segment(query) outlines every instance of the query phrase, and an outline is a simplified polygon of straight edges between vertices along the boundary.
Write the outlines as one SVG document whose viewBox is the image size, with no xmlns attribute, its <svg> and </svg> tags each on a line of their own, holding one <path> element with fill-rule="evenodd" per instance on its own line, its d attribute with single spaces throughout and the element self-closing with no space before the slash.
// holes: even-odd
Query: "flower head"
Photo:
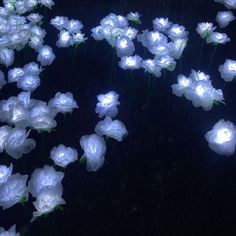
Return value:
<svg viewBox="0 0 236 236">
<path fill-rule="evenodd" d="M 222 79 L 223 79 L 227 82 L 229 82 L 233 80 L 236 76 L 236 61 L 228 59 L 227 58 L 224 64 L 219 66 L 219 69 L 218 69 L 221 75 Z"/>
</svg>

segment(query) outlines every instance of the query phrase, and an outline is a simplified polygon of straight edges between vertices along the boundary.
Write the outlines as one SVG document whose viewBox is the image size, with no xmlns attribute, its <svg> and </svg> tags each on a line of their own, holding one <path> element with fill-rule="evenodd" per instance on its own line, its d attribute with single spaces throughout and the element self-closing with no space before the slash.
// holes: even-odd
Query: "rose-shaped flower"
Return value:
<svg viewBox="0 0 236 236">
<path fill-rule="evenodd" d="M 119 62 L 119 66 L 124 70 L 130 69 L 131 70 L 139 69 L 141 67 L 142 59 L 140 56 L 134 55 L 136 56 L 121 57 L 121 61 Z"/>
<path fill-rule="evenodd" d="M 33 91 L 38 87 L 39 87 L 40 83 L 40 79 L 38 75 L 26 74 L 26 75 L 22 77 L 22 78 L 17 81 L 17 86 L 18 88 L 23 90 L 32 92 Z"/>
<path fill-rule="evenodd" d="M 127 16 L 127 18 L 128 20 L 137 24 L 141 24 L 140 18 L 140 14 L 137 12 L 133 13 L 135 12 L 130 12 Z"/>
<path fill-rule="evenodd" d="M 109 117 L 113 118 L 118 114 L 118 110 L 117 106 L 120 104 L 118 100 L 120 95 L 113 91 L 111 91 L 106 94 L 101 94 L 97 96 L 98 101 L 99 101 L 96 106 L 95 112 L 99 114 L 99 118 L 101 118 L 106 115 L 107 116 L 111 116 Z"/>
<path fill-rule="evenodd" d="M 228 156 L 233 155 L 235 151 L 236 141 L 236 129 L 235 125 L 231 122 L 230 121 L 226 121 L 222 119 L 223 120 L 220 120 L 214 125 L 212 130 L 206 133 L 205 137 L 208 142 L 209 148 L 216 152 L 217 154 L 222 155 Z"/>
<path fill-rule="evenodd" d="M 172 87 L 172 93 L 179 97 L 183 96 L 188 88 L 189 88 L 192 82 L 192 80 L 191 79 L 186 77 L 183 75 L 179 75 L 177 79 L 178 81 L 178 83 L 177 84 L 173 84 L 171 87 Z"/>
<path fill-rule="evenodd" d="M 120 57 L 127 56 L 131 56 L 133 54 L 135 50 L 133 42 L 128 38 L 126 37 L 123 37 L 119 38 L 116 42 L 116 46 L 117 56 Z"/>
<path fill-rule="evenodd" d="M 76 102 L 73 98 L 73 97 L 72 93 L 68 92 L 66 93 L 62 93 L 58 92 L 57 94 L 56 92 L 55 98 L 54 98 L 49 101 L 48 106 L 56 110 L 56 112 L 66 113 L 71 112 L 75 109 L 79 107 L 78 106 Z"/>
<path fill-rule="evenodd" d="M 101 137 L 96 134 L 91 134 L 93 135 L 88 135 L 82 136 L 80 140 L 80 144 L 83 150 L 84 150 L 84 155 L 82 156 L 85 156 L 87 161 L 86 164 L 87 170 L 90 171 L 96 171 L 100 169 L 103 166 L 104 162 L 104 157 L 106 150 L 106 145 L 103 137 Z"/>
<path fill-rule="evenodd" d="M 71 33 L 78 33 L 83 27 L 82 21 L 81 23 L 79 20 L 75 20 L 73 19 L 71 20 L 66 22 L 65 27 L 65 29 Z"/>
<path fill-rule="evenodd" d="M 16 233 L 16 226 L 14 225 L 10 228 L 8 228 L 10 229 L 6 231 L 4 228 L 0 227 L 0 236 L 20 236 L 20 233 Z"/>
<path fill-rule="evenodd" d="M 216 20 L 218 23 L 221 29 L 222 28 L 226 27 L 228 26 L 230 22 L 235 20 L 235 18 L 234 14 L 230 11 L 221 11 L 217 13 Z"/>
<path fill-rule="evenodd" d="M 128 132 L 125 126 L 121 121 L 117 120 L 113 120 L 109 117 L 104 117 L 106 118 L 102 121 L 98 122 L 95 128 L 95 132 L 99 135 L 101 136 L 105 135 L 109 137 L 113 138 L 120 142 L 122 141 L 124 137 L 128 135 Z"/>
<path fill-rule="evenodd" d="M 206 41 L 209 45 L 209 43 L 218 44 L 225 44 L 230 41 L 230 38 L 228 38 L 227 34 L 224 33 L 214 32 L 208 37 L 207 37 Z"/>
<path fill-rule="evenodd" d="M 39 49 L 39 53 L 37 59 L 39 61 L 42 66 L 47 66 L 52 64 L 52 63 L 55 59 L 55 54 L 53 52 L 52 48 L 49 46 L 46 45 L 44 46 Z"/>
<path fill-rule="evenodd" d="M 62 30 L 58 36 L 58 41 L 57 39 L 56 45 L 57 47 L 61 47 L 65 48 L 70 46 L 71 44 L 72 37 L 70 33 L 68 31 L 64 30 Z"/>
<path fill-rule="evenodd" d="M 11 207 L 22 200 L 22 199 L 27 200 L 28 198 L 28 191 L 26 186 L 26 182 L 28 177 L 27 175 L 21 175 L 18 173 L 10 176 L 7 181 L 1 185 L 0 186 L 0 206 L 2 206 L 4 210 Z"/>
<path fill-rule="evenodd" d="M 12 68 L 14 69 L 10 69 L 8 72 L 8 83 L 11 83 L 16 82 L 24 76 L 25 74 L 24 70 L 21 68 Z"/>
<path fill-rule="evenodd" d="M 236 79 L 236 61 L 234 60 L 227 59 L 224 64 L 219 66 L 219 69 L 218 69 L 221 75 L 222 79 L 223 79 L 227 82 L 229 82 L 233 80 L 235 77 Z"/>
<path fill-rule="evenodd" d="M 55 164 L 64 168 L 69 164 L 75 162 L 77 159 L 78 161 L 78 154 L 75 148 L 67 147 L 62 144 L 61 144 L 58 146 L 53 148 L 50 153 L 50 157 L 55 163 Z"/>
<path fill-rule="evenodd" d="M 214 27 L 212 23 L 206 22 L 200 22 L 202 23 L 198 23 L 198 25 L 196 29 L 197 32 L 203 39 L 209 37 L 216 28 L 217 27 Z"/>
<path fill-rule="evenodd" d="M 61 190 L 56 187 L 44 187 L 37 196 L 35 203 L 34 201 L 33 203 L 37 211 L 33 212 L 33 218 L 31 219 L 31 223 L 32 222 L 38 217 L 44 214 L 46 214 L 52 212 L 57 206 L 62 204 L 66 204 L 66 203 L 63 198 L 62 200 L 61 194 L 62 196 Z"/>
<path fill-rule="evenodd" d="M 173 40 L 179 38 L 187 38 L 188 34 L 188 31 L 186 31 L 184 26 L 181 26 L 177 24 L 173 24 L 169 30 L 168 32 L 168 36 Z"/>
<path fill-rule="evenodd" d="M 184 38 L 183 39 L 179 38 L 178 39 L 174 39 L 174 41 L 169 43 L 169 45 L 171 53 L 170 55 L 175 59 L 179 59 L 181 57 L 184 50 L 187 44 L 188 39 Z"/>
<path fill-rule="evenodd" d="M 37 197 L 37 196 L 44 187 L 51 187 L 56 188 L 61 191 L 60 192 L 62 195 L 63 190 L 61 182 L 64 177 L 64 174 L 61 172 L 56 171 L 53 167 L 46 165 L 42 168 L 35 169 L 31 176 L 31 178 L 28 185 L 29 191 L 32 195 L 33 197 Z"/>
<path fill-rule="evenodd" d="M 173 71 L 175 69 L 176 63 L 173 57 L 172 57 L 168 55 L 164 56 L 163 56 L 159 58 L 156 58 L 154 59 L 155 63 L 163 69 L 168 69 L 166 70 Z"/>
<path fill-rule="evenodd" d="M 14 51 L 10 49 L 6 48 L 0 48 L 0 64 L 2 64 L 6 66 L 7 67 L 11 66 L 14 60 Z"/>
<path fill-rule="evenodd" d="M 4 165 L 0 165 L 0 185 L 6 182 L 10 176 L 12 172 L 13 167 L 11 163 L 9 167 L 8 167 Z"/>
<path fill-rule="evenodd" d="M 146 73 L 146 71 L 150 73 L 151 73 L 157 77 L 160 77 L 161 75 L 161 68 L 160 66 L 156 64 L 155 60 L 147 59 L 148 60 L 143 60 L 142 62 L 142 66 L 145 70 Z"/>
<path fill-rule="evenodd" d="M 56 17 L 50 20 L 50 24 L 54 26 L 56 29 L 61 30 L 66 26 L 68 21 L 69 21 L 67 17 L 61 16 L 56 16 Z"/>
<path fill-rule="evenodd" d="M 170 22 L 168 18 L 155 18 L 153 21 L 153 26 L 154 30 L 162 32 L 165 32 L 171 27 L 172 23 L 173 22 Z"/>
</svg>

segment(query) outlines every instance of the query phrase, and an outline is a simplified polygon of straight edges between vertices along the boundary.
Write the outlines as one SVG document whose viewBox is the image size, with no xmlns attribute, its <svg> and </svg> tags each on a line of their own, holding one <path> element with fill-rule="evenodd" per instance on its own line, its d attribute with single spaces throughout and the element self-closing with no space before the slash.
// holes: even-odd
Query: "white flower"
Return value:
<svg viewBox="0 0 236 236">
<path fill-rule="evenodd" d="M 37 13 L 32 13 L 27 16 L 27 20 L 31 21 L 29 22 L 36 24 L 34 23 L 38 23 L 42 21 L 43 17 L 43 16 Z"/>
<path fill-rule="evenodd" d="M 63 167 L 65 167 L 69 164 L 75 162 L 77 159 L 78 161 L 78 154 L 75 148 L 67 147 L 62 144 L 61 144 L 58 146 L 53 148 L 50 153 L 50 158 L 54 161 L 56 165 Z"/>
<path fill-rule="evenodd" d="M 56 29 L 61 30 L 66 26 L 68 21 L 69 21 L 67 17 L 61 16 L 56 16 L 56 17 L 50 20 L 50 24 L 54 26 Z"/>
<path fill-rule="evenodd" d="M 132 70 L 139 69 L 141 67 L 142 59 L 140 56 L 136 55 L 134 56 L 127 56 L 121 57 L 121 60 L 119 61 L 119 65 L 122 69 L 126 70 L 128 69 Z"/>
<path fill-rule="evenodd" d="M 38 0 L 40 4 L 41 4 L 50 9 L 51 9 L 52 6 L 55 5 L 55 4 L 53 0 Z"/>
<path fill-rule="evenodd" d="M 138 33 L 138 30 L 134 28 L 130 27 L 127 27 L 123 28 L 123 36 L 125 36 L 132 40 L 135 39 Z"/>
<path fill-rule="evenodd" d="M 121 121 L 117 120 L 113 120 L 109 117 L 104 117 L 106 118 L 102 121 L 98 122 L 95 128 L 95 132 L 99 135 L 101 136 L 105 135 L 109 137 L 113 138 L 120 142 L 122 141 L 124 137 L 128 135 L 128 132 L 125 126 Z"/>
<path fill-rule="evenodd" d="M 88 171 L 96 171 L 102 167 L 104 163 L 104 157 L 106 150 L 106 145 L 103 137 L 101 137 L 96 134 L 91 134 L 93 135 L 86 135 L 81 137 L 80 140 L 80 144 L 82 148 L 84 151 L 84 155 L 82 155 L 86 157 L 87 162 L 86 166 Z"/>
<path fill-rule="evenodd" d="M 3 126 L 1 127 L 0 128 L 0 153 L 2 153 L 4 149 L 5 145 L 5 143 L 10 133 L 11 129 L 11 127 L 9 126 Z"/>
<path fill-rule="evenodd" d="M 77 33 L 73 34 L 72 36 L 71 43 L 70 41 L 71 45 L 77 44 L 75 45 L 77 45 L 85 42 L 87 39 L 85 36 L 84 38 L 85 34 L 83 34 L 80 32 Z"/>
<path fill-rule="evenodd" d="M 57 39 L 56 46 L 59 47 L 69 47 L 71 45 L 71 41 L 72 37 L 70 33 L 68 31 L 64 30 L 62 30 L 58 36 L 58 41 Z"/>
<path fill-rule="evenodd" d="M 168 44 L 164 43 L 160 43 L 160 44 L 155 45 L 147 49 L 151 52 L 151 53 L 155 55 L 155 57 L 159 57 L 168 55 L 170 52 L 170 48 Z"/>
<path fill-rule="evenodd" d="M 22 78 L 17 81 L 17 87 L 20 89 L 27 91 L 31 91 L 31 92 L 35 90 L 38 86 L 39 88 L 40 83 L 40 79 L 38 75 L 28 74 L 26 74 L 26 75 L 22 77 Z"/>
<path fill-rule="evenodd" d="M 103 31 L 103 27 L 102 26 L 98 26 L 96 27 L 91 29 L 91 33 L 92 31 L 91 36 L 92 37 L 96 40 L 99 41 L 104 39 Z"/>
<path fill-rule="evenodd" d="M 168 55 L 164 56 L 163 56 L 159 58 L 155 58 L 154 60 L 157 65 L 164 69 L 168 69 L 169 71 L 173 71 L 175 69 L 176 63 L 173 57 L 172 57 Z"/>
<path fill-rule="evenodd" d="M 8 72 L 8 83 L 11 83 L 16 82 L 24 76 L 25 74 L 24 70 L 21 68 L 12 68 L 14 69 L 10 69 Z"/>
<path fill-rule="evenodd" d="M 117 106 L 120 104 L 118 100 L 120 95 L 113 91 L 111 91 L 106 94 L 101 94 L 97 96 L 98 101 L 99 101 L 96 106 L 95 112 L 99 114 L 99 118 L 101 118 L 106 115 L 107 116 L 111 116 L 109 117 L 114 118 L 118 113 L 118 112 Z"/>
<path fill-rule="evenodd" d="M 77 33 L 83 28 L 83 24 L 78 20 L 76 20 L 72 19 L 72 20 L 66 22 L 65 27 L 65 29 L 71 33 Z"/>
<path fill-rule="evenodd" d="M 162 32 L 165 32 L 171 27 L 172 23 L 173 22 L 170 22 L 168 18 L 155 18 L 153 21 L 153 26 L 154 30 Z"/>
<path fill-rule="evenodd" d="M 194 81 L 206 81 L 210 80 L 210 76 L 206 74 L 205 73 L 200 71 L 196 72 L 195 70 L 191 70 L 190 76 L 189 77 Z"/>
<path fill-rule="evenodd" d="M 235 151 L 236 141 L 236 128 L 232 122 L 228 121 L 226 121 L 222 119 L 215 124 L 212 130 L 206 133 L 205 137 L 208 142 L 209 148 L 216 152 L 217 154 L 222 155 L 228 156 L 233 155 Z"/>
<path fill-rule="evenodd" d="M 61 196 L 62 195 L 59 189 L 55 187 L 54 188 L 48 187 L 44 187 L 37 196 L 35 203 L 34 201 L 33 203 L 37 211 L 33 212 L 33 218 L 31 219 L 31 223 L 32 222 L 38 217 L 44 214 L 46 214 L 52 212 L 57 206 L 63 204 L 67 204 Z"/>
<path fill-rule="evenodd" d="M 218 69 L 221 75 L 222 79 L 223 79 L 227 82 L 229 82 L 233 80 L 236 76 L 236 61 L 234 60 L 227 59 L 224 64 L 219 66 L 219 69 Z"/>
<path fill-rule="evenodd" d="M 5 77 L 2 71 L 0 69 L 0 90 L 1 90 L 3 86 L 8 82 L 5 81 Z"/>
<path fill-rule="evenodd" d="M 39 49 L 39 53 L 37 59 L 43 67 L 44 66 L 51 65 L 52 63 L 55 59 L 55 54 L 53 52 L 51 47 L 46 45 L 44 46 L 43 47 Z"/>
<path fill-rule="evenodd" d="M 192 80 L 191 79 L 186 77 L 183 75 L 179 75 L 177 79 L 178 80 L 178 84 L 174 84 L 170 87 L 172 87 L 172 93 L 179 97 L 183 96 L 188 88 L 189 88 L 192 82 Z"/>
<path fill-rule="evenodd" d="M 56 171 L 53 167 L 46 165 L 42 168 L 35 169 L 31 176 L 31 178 L 28 184 L 29 192 L 31 193 L 33 197 L 37 197 L 37 196 L 41 191 L 44 187 L 50 187 L 58 189 L 58 190 L 62 195 L 63 189 L 61 182 L 64 177 L 64 174 L 61 172 Z"/>
<path fill-rule="evenodd" d="M 168 36 L 173 40 L 179 38 L 186 38 L 188 35 L 188 31 L 185 31 L 185 27 L 183 26 L 181 26 L 177 24 L 173 24 L 169 30 L 168 32 Z"/>
<path fill-rule="evenodd" d="M 116 42 L 116 46 L 117 56 L 120 57 L 127 56 L 131 56 L 134 52 L 135 50 L 133 42 L 129 38 L 125 37 L 120 37 Z"/>
<path fill-rule="evenodd" d="M 160 77 L 161 75 L 161 67 L 155 63 L 155 60 L 147 59 L 148 60 L 143 60 L 142 62 L 142 66 L 145 70 L 146 71 L 150 73 L 151 73 L 157 77 Z"/>
<path fill-rule="evenodd" d="M 32 139 L 27 139 L 27 138 L 29 135 L 30 131 L 26 132 L 26 130 L 18 127 L 12 129 L 11 130 L 5 141 L 4 146 L 7 153 L 14 158 L 17 159 L 21 158 L 23 155 L 28 153 L 35 148 L 36 144 L 36 142 Z"/>
<path fill-rule="evenodd" d="M 186 38 L 177 38 L 179 39 L 174 39 L 174 41 L 169 43 L 170 50 L 171 52 L 171 56 L 175 59 L 179 59 L 181 57 L 184 50 L 187 44 L 188 39 Z"/>
<path fill-rule="evenodd" d="M 208 37 L 207 37 L 206 41 L 209 45 L 209 43 L 218 44 L 224 44 L 230 41 L 230 38 L 228 38 L 227 34 L 224 33 L 214 32 Z"/>
<path fill-rule="evenodd" d="M 0 64 L 2 64 L 6 66 L 7 67 L 11 66 L 14 60 L 14 51 L 10 49 L 6 48 L 0 48 Z"/>
<path fill-rule="evenodd" d="M 0 227 L 0 236 L 20 236 L 20 233 L 16 233 L 16 226 L 14 225 L 12 226 L 10 227 L 12 228 L 10 228 L 6 231 L 4 228 Z"/>
<path fill-rule="evenodd" d="M 197 33 L 202 37 L 200 38 L 205 38 L 209 37 L 216 28 L 217 27 L 214 27 L 212 23 L 206 22 L 200 22 L 202 23 L 198 23 L 198 25 L 196 29 Z"/>
<path fill-rule="evenodd" d="M 27 175 L 21 175 L 18 173 L 10 176 L 7 181 L 4 184 L 0 185 L 0 206 L 2 206 L 4 210 L 11 207 L 23 199 L 28 199 L 28 191 L 26 186 L 26 182 L 28 177 Z"/>
<path fill-rule="evenodd" d="M 141 24 L 140 18 L 140 14 L 137 12 L 133 13 L 135 12 L 130 12 L 127 16 L 127 18 L 128 20 L 133 22 L 137 24 Z"/>
<path fill-rule="evenodd" d="M 76 102 L 73 98 L 73 97 L 72 93 L 68 92 L 66 93 L 62 93 L 58 92 L 57 94 L 56 92 L 55 98 L 51 99 L 48 104 L 48 105 L 50 108 L 54 108 L 57 112 L 65 113 L 70 112 L 72 112 L 74 108 L 75 109 L 79 107 L 78 106 Z"/>
<path fill-rule="evenodd" d="M 230 22 L 235 20 L 235 18 L 234 14 L 230 11 L 221 11 L 217 13 L 216 20 L 218 23 L 221 29 L 222 28 L 223 28 L 229 25 Z"/>
<path fill-rule="evenodd" d="M 13 167 L 13 166 L 11 163 L 9 167 L 8 167 L 5 165 L 0 165 L 0 185 L 6 182 L 12 173 Z"/>
</svg>

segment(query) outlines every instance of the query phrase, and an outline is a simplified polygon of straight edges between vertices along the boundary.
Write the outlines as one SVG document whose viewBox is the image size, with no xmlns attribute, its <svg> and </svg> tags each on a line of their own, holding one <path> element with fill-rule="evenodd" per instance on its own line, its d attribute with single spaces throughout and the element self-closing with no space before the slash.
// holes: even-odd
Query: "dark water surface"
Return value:
<svg viewBox="0 0 236 236">
<path fill-rule="evenodd" d="M 130 134 L 120 143 L 113 140 L 107 140 L 106 160 L 103 168 L 95 173 L 90 173 L 76 161 L 66 169 L 63 181 L 64 192 L 63 197 L 67 202 L 63 212 L 57 211 L 30 224 L 33 209 L 31 197 L 27 206 L 16 205 L 5 211 L 0 210 L 0 225 L 7 228 L 14 224 L 28 235 L 56 236 L 103 235 L 182 235 L 236 235 L 236 164 L 235 155 L 231 157 L 221 157 L 210 150 L 204 136 L 220 118 L 236 122 L 236 82 L 224 84 L 217 67 L 228 58 L 236 59 L 236 22 L 232 22 L 230 26 L 220 31 L 228 34 L 231 39 L 230 43 L 218 47 L 208 71 L 208 66 L 214 47 L 206 44 L 201 58 L 199 53 L 202 41 L 195 31 L 198 22 L 207 21 L 215 23 L 215 17 L 218 10 L 224 10 L 224 6 L 211 0 L 180 0 L 94 1 L 79 1 L 75 0 L 59 1 L 55 0 L 56 4 L 51 11 L 45 10 L 43 27 L 47 30 L 45 43 L 53 47 L 56 57 L 55 62 L 44 70 L 40 86 L 31 97 L 47 101 L 58 92 L 72 92 L 80 107 L 70 115 L 59 115 L 56 119 L 58 123 L 56 131 L 49 134 L 39 135 L 35 130 L 30 134 L 37 142 L 36 149 L 18 161 L 8 157 L 3 158 L 4 163 L 13 163 L 15 172 L 28 175 L 36 168 L 53 163 L 48 157 L 52 147 L 62 143 L 77 149 L 80 157 L 83 153 L 79 144 L 80 136 L 94 132 L 94 128 L 99 119 L 94 111 L 98 94 L 114 90 L 120 95 L 119 118 L 126 126 Z M 138 11 L 141 15 L 142 24 L 139 29 L 152 29 L 152 20 L 157 17 L 168 17 L 172 22 L 184 25 L 189 32 L 188 45 L 174 72 L 168 72 L 165 77 L 148 79 L 148 75 L 141 70 L 133 71 L 124 71 L 118 67 L 118 58 L 106 41 L 97 42 L 90 37 L 90 29 L 98 25 L 101 19 L 110 13 L 125 15 L 131 11 Z M 188 76 L 192 68 L 210 74 L 214 87 L 223 89 L 226 105 L 216 106 L 207 113 L 200 108 L 194 108 L 188 100 L 172 95 L 171 84 L 175 83 L 178 75 L 182 73 Z M 81 20 L 84 25 L 83 31 L 89 39 L 76 49 L 69 48 L 65 49 L 55 47 L 58 31 L 49 24 L 49 20 L 56 15 L 65 16 Z M 18 53 L 14 67 L 23 65 L 36 58 L 36 53 L 28 48 L 28 54 Z M 2 89 L 1 99 L 5 99 L 18 93 L 14 83 Z M 148 55 L 140 44 L 136 43 L 137 54 Z M 154 88 L 153 97 L 149 100 L 147 93 L 150 82 Z M 196 65 L 200 59 L 200 68 Z"/>
</svg>

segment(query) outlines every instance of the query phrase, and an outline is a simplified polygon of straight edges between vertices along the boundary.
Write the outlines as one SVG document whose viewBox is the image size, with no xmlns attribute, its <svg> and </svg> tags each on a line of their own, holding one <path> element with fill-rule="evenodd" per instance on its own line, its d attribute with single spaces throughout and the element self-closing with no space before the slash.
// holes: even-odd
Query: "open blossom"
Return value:
<svg viewBox="0 0 236 236">
<path fill-rule="evenodd" d="M 96 171 L 100 169 L 103 166 L 104 162 L 104 157 L 106 150 L 106 145 L 103 137 L 97 135 L 97 134 L 94 134 L 90 135 L 86 135 L 81 137 L 80 140 L 80 144 L 83 150 L 84 150 L 84 155 L 82 156 L 85 156 L 87 161 L 86 162 L 86 166 L 88 171 Z"/>
<path fill-rule="evenodd" d="M 64 28 L 65 26 L 65 29 L 69 31 L 71 33 L 76 33 L 80 31 L 83 27 L 83 25 L 81 21 L 72 19 L 73 20 L 70 20 L 66 22 Z"/>
<path fill-rule="evenodd" d="M 186 77 L 183 75 L 179 75 L 177 79 L 178 81 L 178 83 L 171 86 L 172 88 L 173 95 L 174 94 L 179 97 L 183 96 L 187 90 L 190 86 L 192 82 L 192 80 L 191 79 Z"/>
<path fill-rule="evenodd" d="M 10 49 L 6 48 L 0 48 L 0 64 L 2 64 L 6 66 L 7 67 L 11 66 L 14 60 L 14 51 Z"/>
<path fill-rule="evenodd" d="M 126 37 L 123 37 L 119 38 L 116 42 L 116 46 L 117 56 L 120 57 L 127 56 L 131 56 L 133 54 L 135 50 L 133 42 L 128 38 Z"/>
<path fill-rule="evenodd" d="M 236 141 L 236 129 L 235 125 L 231 122 L 230 121 L 226 121 L 222 119 L 217 122 L 214 126 L 212 130 L 206 133 L 205 137 L 208 142 L 209 148 L 216 152 L 217 154 L 222 155 L 228 156 L 233 155 L 235 151 Z"/>
<path fill-rule="evenodd" d="M 236 61 L 234 60 L 227 59 L 224 64 L 219 66 L 219 69 L 218 69 L 221 75 L 222 79 L 223 79 L 227 82 L 229 82 L 233 80 L 235 77 L 236 79 Z"/>
<path fill-rule="evenodd" d="M 52 64 L 52 63 L 55 59 L 55 54 L 53 52 L 51 47 L 46 45 L 42 47 L 41 47 L 38 52 L 39 52 L 37 59 L 39 61 L 42 66 L 47 66 Z"/>
<path fill-rule="evenodd" d="M 33 212 L 33 218 L 31 219 L 31 223 L 32 222 L 38 217 L 44 214 L 47 214 L 51 212 L 59 205 L 66 204 L 66 203 L 62 197 L 61 196 L 62 194 L 60 190 L 56 187 L 52 188 L 53 187 L 44 187 L 39 193 L 36 198 L 36 201 L 32 203 L 35 207 L 37 211 Z"/>
<path fill-rule="evenodd" d="M 235 20 L 235 18 L 234 14 L 230 11 L 221 11 L 217 13 L 216 20 L 218 23 L 221 29 L 222 28 L 226 27 L 228 26 L 230 22 Z"/>
<path fill-rule="evenodd" d="M 181 26 L 177 24 L 173 24 L 169 30 L 168 32 L 168 36 L 173 40 L 179 38 L 186 38 L 188 35 L 188 31 L 186 31 L 184 26 Z"/>
<path fill-rule="evenodd" d="M 135 12 L 130 12 L 127 16 L 127 18 L 128 20 L 138 24 L 141 24 L 140 18 L 140 14 L 137 12 L 133 13 Z"/>
<path fill-rule="evenodd" d="M 224 33 L 214 32 L 208 37 L 207 37 L 206 41 L 209 45 L 209 43 L 218 44 L 224 44 L 230 41 L 230 38 L 228 38 L 227 34 Z"/>
<path fill-rule="evenodd" d="M 188 39 L 186 38 L 177 38 L 179 39 L 174 39 L 172 43 L 171 41 L 169 44 L 170 51 L 170 55 L 175 59 L 179 59 L 182 55 L 184 50 L 187 45 L 187 43 Z"/>
<path fill-rule="evenodd" d="M 52 0 L 38 0 L 39 3 L 48 8 L 51 9 L 51 7 L 55 5 L 54 1 Z"/>
<path fill-rule="evenodd" d="M 154 59 L 155 63 L 163 69 L 168 69 L 169 71 L 173 71 L 175 69 L 176 63 L 173 57 L 172 57 L 168 55 L 164 56 L 163 56 L 159 58 L 156 58 Z"/>
<path fill-rule="evenodd" d="M 117 106 L 120 104 L 118 100 L 120 95 L 113 91 L 111 91 L 106 94 L 101 94 L 97 96 L 98 101 L 99 101 L 96 106 L 95 112 L 99 114 L 99 118 L 101 118 L 106 115 L 107 116 L 111 116 L 109 117 L 113 118 L 118 114 L 118 110 Z"/>
<path fill-rule="evenodd" d="M 200 24 L 199 22 L 196 29 L 197 33 L 202 37 L 200 38 L 205 38 L 209 37 L 216 28 L 217 27 L 214 27 L 212 23 L 206 22 L 201 22 Z"/>
<path fill-rule="evenodd" d="M 62 93 L 58 92 L 57 94 L 56 92 L 55 98 L 51 99 L 48 104 L 49 107 L 54 109 L 58 112 L 66 113 L 68 112 L 72 112 L 74 108 L 75 109 L 79 107 L 78 106 L 76 102 L 73 98 L 73 97 L 72 93 L 68 92 L 66 93 Z"/>
<path fill-rule="evenodd" d="M 121 62 L 120 60 L 119 65 L 122 69 L 126 70 L 128 69 L 132 70 L 139 69 L 141 67 L 142 59 L 140 56 L 134 55 L 136 56 L 127 56 L 121 57 Z"/>
<path fill-rule="evenodd" d="M 30 22 L 35 24 L 41 22 L 43 18 L 43 16 L 37 13 L 32 13 L 28 15 L 27 18 Z"/>
<path fill-rule="evenodd" d="M 6 182 L 10 176 L 12 172 L 13 167 L 12 164 L 8 167 L 4 165 L 0 165 L 0 185 Z"/>
<path fill-rule="evenodd" d="M 6 231 L 4 228 L 0 227 L 0 236 L 20 236 L 20 233 L 16 233 L 16 226 L 14 225 L 12 226 L 10 227 L 12 228 L 10 228 Z"/>
<path fill-rule="evenodd" d="M 168 18 L 155 18 L 153 21 L 153 27 L 155 31 L 165 32 L 171 27 L 172 23 L 173 22 L 170 22 Z"/>
<path fill-rule="evenodd" d="M 75 148 L 67 147 L 62 144 L 61 144 L 58 146 L 53 148 L 50 153 L 50 158 L 54 161 L 56 165 L 63 167 L 65 167 L 69 164 L 78 160 L 78 154 Z"/>
<path fill-rule="evenodd" d="M 128 132 L 125 126 L 121 121 L 117 120 L 113 120 L 109 117 L 104 117 L 106 118 L 102 121 L 99 121 L 96 126 L 95 129 L 95 131 L 97 134 L 102 136 L 105 135 L 109 137 L 113 138 L 120 142 L 122 141 L 124 137 L 128 135 Z"/>
<path fill-rule="evenodd" d="M 56 171 L 53 167 L 46 165 L 42 168 L 35 169 L 31 176 L 31 178 L 28 185 L 29 191 L 32 195 L 33 197 L 37 197 L 37 196 L 41 191 L 44 187 L 51 187 L 60 190 L 61 195 L 63 191 L 63 190 L 61 182 L 64 177 L 64 174 L 61 172 Z"/>
<path fill-rule="evenodd" d="M 157 65 L 156 61 L 151 59 L 146 59 L 148 60 L 143 60 L 142 63 L 142 67 L 144 68 L 145 72 L 148 72 L 156 76 L 156 77 L 160 77 L 161 75 L 161 67 L 158 65 Z"/>
<path fill-rule="evenodd" d="M 52 25 L 57 29 L 61 31 L 64 27 L 65 28 L 69 20 L 68 17 L 61 16 L 57 16 L 55 17 L 50 20 L 50 24 Z"/>
<path fill-rule="evenodd" d="M 23 155 L 28 153 L 35 148 L 36 144 L 36 143 L 33 139 L 29 139 L 27 138 L 29 135 L 30 131 L 27 131 L 24 129 L 16 127 L 16 128 L 11 129 L 11 130 L 4 144 L 5 149 L 8 154 L 14 158 L 17 159 L 21 158 Z"/>
<path fill-rule="evenodd" d="M 23 198 L 28 199 L 28 190 L 26 186 L 26 184 L 28 176 L 26 175 L 20 175 L 18 172 L 17 174 L 13 174 L 9 177 L 7 181 L 1 185 L 0 186 L 0 206 L 2 206 L 4 210 L 11 207 L 23 199 Z"/>
</svg>

